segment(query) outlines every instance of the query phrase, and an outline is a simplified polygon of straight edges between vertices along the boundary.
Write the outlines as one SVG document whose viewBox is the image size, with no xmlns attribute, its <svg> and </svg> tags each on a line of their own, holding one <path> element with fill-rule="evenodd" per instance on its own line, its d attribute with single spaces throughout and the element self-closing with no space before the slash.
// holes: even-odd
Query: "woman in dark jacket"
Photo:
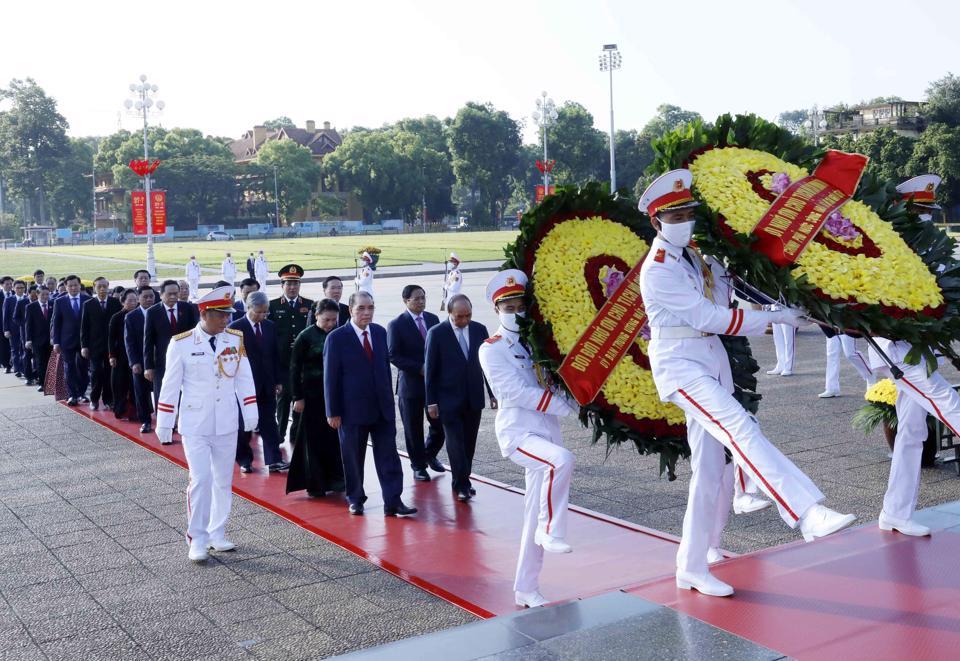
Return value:
<svg viewBox="0 0 960 661">
<path fill-rule="evenodd" d="M 124 340 L 124 321 L 126 314 L 138 307 L 138 297 L 136 289 L 125 289 L 121 299 L 123 308 L 111 317 L 108 324 L 108 356 L 111 369 L 110 376 L 111 386 L 114 397 L 114 413 L 117 419 L 125 417 L 133 419 L 128 413 L 134 410 L 131 385 L 132 375 L 126 352 Z"/>
<path fill-rule="evenodd" d="M 323 387 L 323 349 L 327 334 L 338 326 L 339 304 L 331 299 L 320 299 L 315 305 L 315 324 L 308 327 L 296 337 L 292 350 L 290 369 L 291 397 L 294 403 L 294 411 L 301 413 L 299 425 L 293 432 L 295 439 L 286 488 L 287 493 L 304 489 L 313 497 L 322 497 L 329 491 L 344 491 L 344 478 L 338 433 L 327 424 Z"/>
</svg>

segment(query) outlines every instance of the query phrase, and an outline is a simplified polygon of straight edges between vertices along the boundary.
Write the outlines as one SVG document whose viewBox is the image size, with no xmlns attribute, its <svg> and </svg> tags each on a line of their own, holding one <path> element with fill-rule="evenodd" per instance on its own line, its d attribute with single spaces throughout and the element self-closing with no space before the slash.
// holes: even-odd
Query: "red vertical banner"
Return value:
<svg viewBox="0 0 960 661">
<path fill-rule="evenodd" d="M 132 227 L 134 235 L 147 235 L 146 209 L 146 195 L 144 191 L 131 191 L 132 215 Z"/>
<path fill-rule="evenodd" d="M 165 191 L 151 191 L 151 209 L 152 231 L 153 235 L 164 235 L 166 232 L 166 206 L 165 202 L 166 196 Z"/>
</svg>

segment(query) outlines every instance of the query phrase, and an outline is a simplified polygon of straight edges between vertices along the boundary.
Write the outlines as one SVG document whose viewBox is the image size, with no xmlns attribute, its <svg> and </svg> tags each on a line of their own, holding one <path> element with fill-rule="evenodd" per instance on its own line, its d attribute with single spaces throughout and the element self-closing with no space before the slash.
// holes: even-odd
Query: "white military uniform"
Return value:
<svg viewBox="0 0 960 661">
<path fill-rule="evenodd" d="M 462 277 L 462 273 L 459 267 L 460 262 L 453 253 L 451 256 L 450 262 L 451 268 L 447 271 L 444 285 L 446 296 L 444 300 L 444 307 L 447 307 L 451 298 L 460 293 L 463 285 Z"/>
<path fill-rule="evenodd" d="M 574 455 L 563 447 L 559 418 L 576 412 L 575 405 L 564 395 L 545 388 L 539 384 L 530 355 L 520 343 L 518 334 L 507 330 L 501 326 L 495 335 L 479 347 L 479 357 L 482 368 L 498 404 L 495 424 L 496 434 L 502 455 L 524 468 L 526 490 L 524 504 L 524 523 L 514 588 L 518 592 L 537 592 L 539 575 L 543 562 L 543 548 L 535 543 L 536 532 L 563 539 L 566 534 L 569 487 L 574 461 Z"/>
<path fill-rule="evenodd" d="M 175 336 L 167 347 L 166 369 L 157 404 L 157 429 L 171 429 L 176 422 L 179 408 L 179 427 L 189 471 L 187 502 L 188 524 L 186 538 L 192 548 L 206 549 L 207 544 L 224 540 L 225 528 L 231 506 L 231 491 L 238 427 L 238 408 L 242 413 L 244 430 L 252 430 L 259 424 L 255 390 L 251 369 L 243 347 L 243 336 L 240 331 L 229 329 L 215 336 L 215 350 L 210 343 L 210 337 L 199 324 L 194 329 Z"/>
<path fill-rule="evenodd" d="M 186 263 L 185 274 L 190 290 L 190 300 L 196 300 L 199 296 L 199 283 L 201 275 L 201 267 L 195 259 L 192 259 Z"/>
<path fill-rule="evenodd" d="M 772 325 L 774 342 L 777 359 L 777 363 L 772 372 L 790 376 L 793 372 L 795 359 L 796 333 L 798 329 L 787 324 L 782 324 L 776 323 Z"/>
<path fill-rule="evenodd" d="M 831 337 L 826 337 L 826 356 L 825 393 L 840 393 L 840 354 L 842 353 L 868 385 L 872 380 L 871 368 L 864 355 L 856 349 L 856 339 L 844 333 L 838 333 Z"/>
<path fill-rule="evenodd" d="M 372 298 L 373 292 L 374 271 L 366 264 L 359 272 L 356 277 L 355 282 L 358 291 L 362 291 L 368 293 Z"/>
<path fill-rule="evenodd" d="M 259 284 L 260 291 L 266 291 L 268 275 L 269 271 L 267 262 L 263 254 L 260 252 L 255 260 L 254 269 L 255 277 Z"/>
<path fill-rule="evenodd" d="M 728 447 L 735 462 L 777 506 L 784 521 L 793 528 L 809 508 L 825 499 L 819 488 L 763 435 L 756 420 L 732 397 L 733 385 L 727 353 L 717 335 L 759 335 L 764 332 L 772 313 L 727 307 L 730 295 L 723 268 L 712 259 L 709 266 L 713 282 L 711 298 L 706 295 L 704 268 L 694 266 L 700 259 L 690 248 L 679 249 L 658 236 L 652 243 L 649 256 L 641 267 L 640 286 L 652 336 L 648 349 L 654 381 L 661 399 L 675 404 L 685 411 L 692 470 L 689 496 L 678 557 L 678 569 L 699 575 L 707 570 L 706 554 L 712 539 L 719 539 L 713 524 L 718 516 L 718 500 L 728 500 L 729 478 L 724 482 L 725 462 L 723 448 Z M 682 254 L 687 250 L 690 262 Z"/>
<path fill-rule="evenodd" d="M 221 275 L 223 280 L 233 285 L 236 280 L 237 268 L 235 263 L 231 257 L 228 257 L 223 260 L 221 267 Z"/>
</svg>

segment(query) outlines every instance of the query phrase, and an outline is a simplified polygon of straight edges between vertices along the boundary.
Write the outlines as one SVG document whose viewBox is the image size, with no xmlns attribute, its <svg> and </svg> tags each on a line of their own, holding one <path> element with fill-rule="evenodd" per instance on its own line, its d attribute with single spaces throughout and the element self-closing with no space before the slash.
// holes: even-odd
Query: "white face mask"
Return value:
<svg viewBox="0 0 960 661">
<path fill-rule="evenodd" d="M 519 332 L 519 324 L 516 317 L 525 318 L 525 312 L 510 313 L 506 312 L 498 312 L 498 316 L 502 327 L 506 330 L 513 332 Z"/>
<path fill-rule="evenodd" d="M 674 246 L 682 248 L 687 246 L 691 239 L 695 223 L 695 221 L 682 222 L 684 223 L 670 224 L 661 222 L 661 227 L 660 231 L 665 240 Z"/>
</svg>

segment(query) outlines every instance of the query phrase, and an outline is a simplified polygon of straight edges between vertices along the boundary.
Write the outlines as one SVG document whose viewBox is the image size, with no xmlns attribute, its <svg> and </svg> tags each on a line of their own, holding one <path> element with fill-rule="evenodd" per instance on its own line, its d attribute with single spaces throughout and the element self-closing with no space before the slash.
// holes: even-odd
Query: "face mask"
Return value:
<svg viewBox="0 0 960 661">
<path fill-rule="evenodd" d="M 525 312 L 512 313 L 504 312 L 498 312 L 498 316 L 500 321 L 501 326 L 505 329 L 512 332 L 519 332 L 519 325 L 517 318 L 525 318 Z"/>
<path fill-rule="evenodd" d="M 676 224 L 671 224 L 661 223 L 661 227 L 660 231 L 666 241 L 676 247 L 684 248 L 688 245 L 692 236 L 695 220 Z"/>
</svg>

